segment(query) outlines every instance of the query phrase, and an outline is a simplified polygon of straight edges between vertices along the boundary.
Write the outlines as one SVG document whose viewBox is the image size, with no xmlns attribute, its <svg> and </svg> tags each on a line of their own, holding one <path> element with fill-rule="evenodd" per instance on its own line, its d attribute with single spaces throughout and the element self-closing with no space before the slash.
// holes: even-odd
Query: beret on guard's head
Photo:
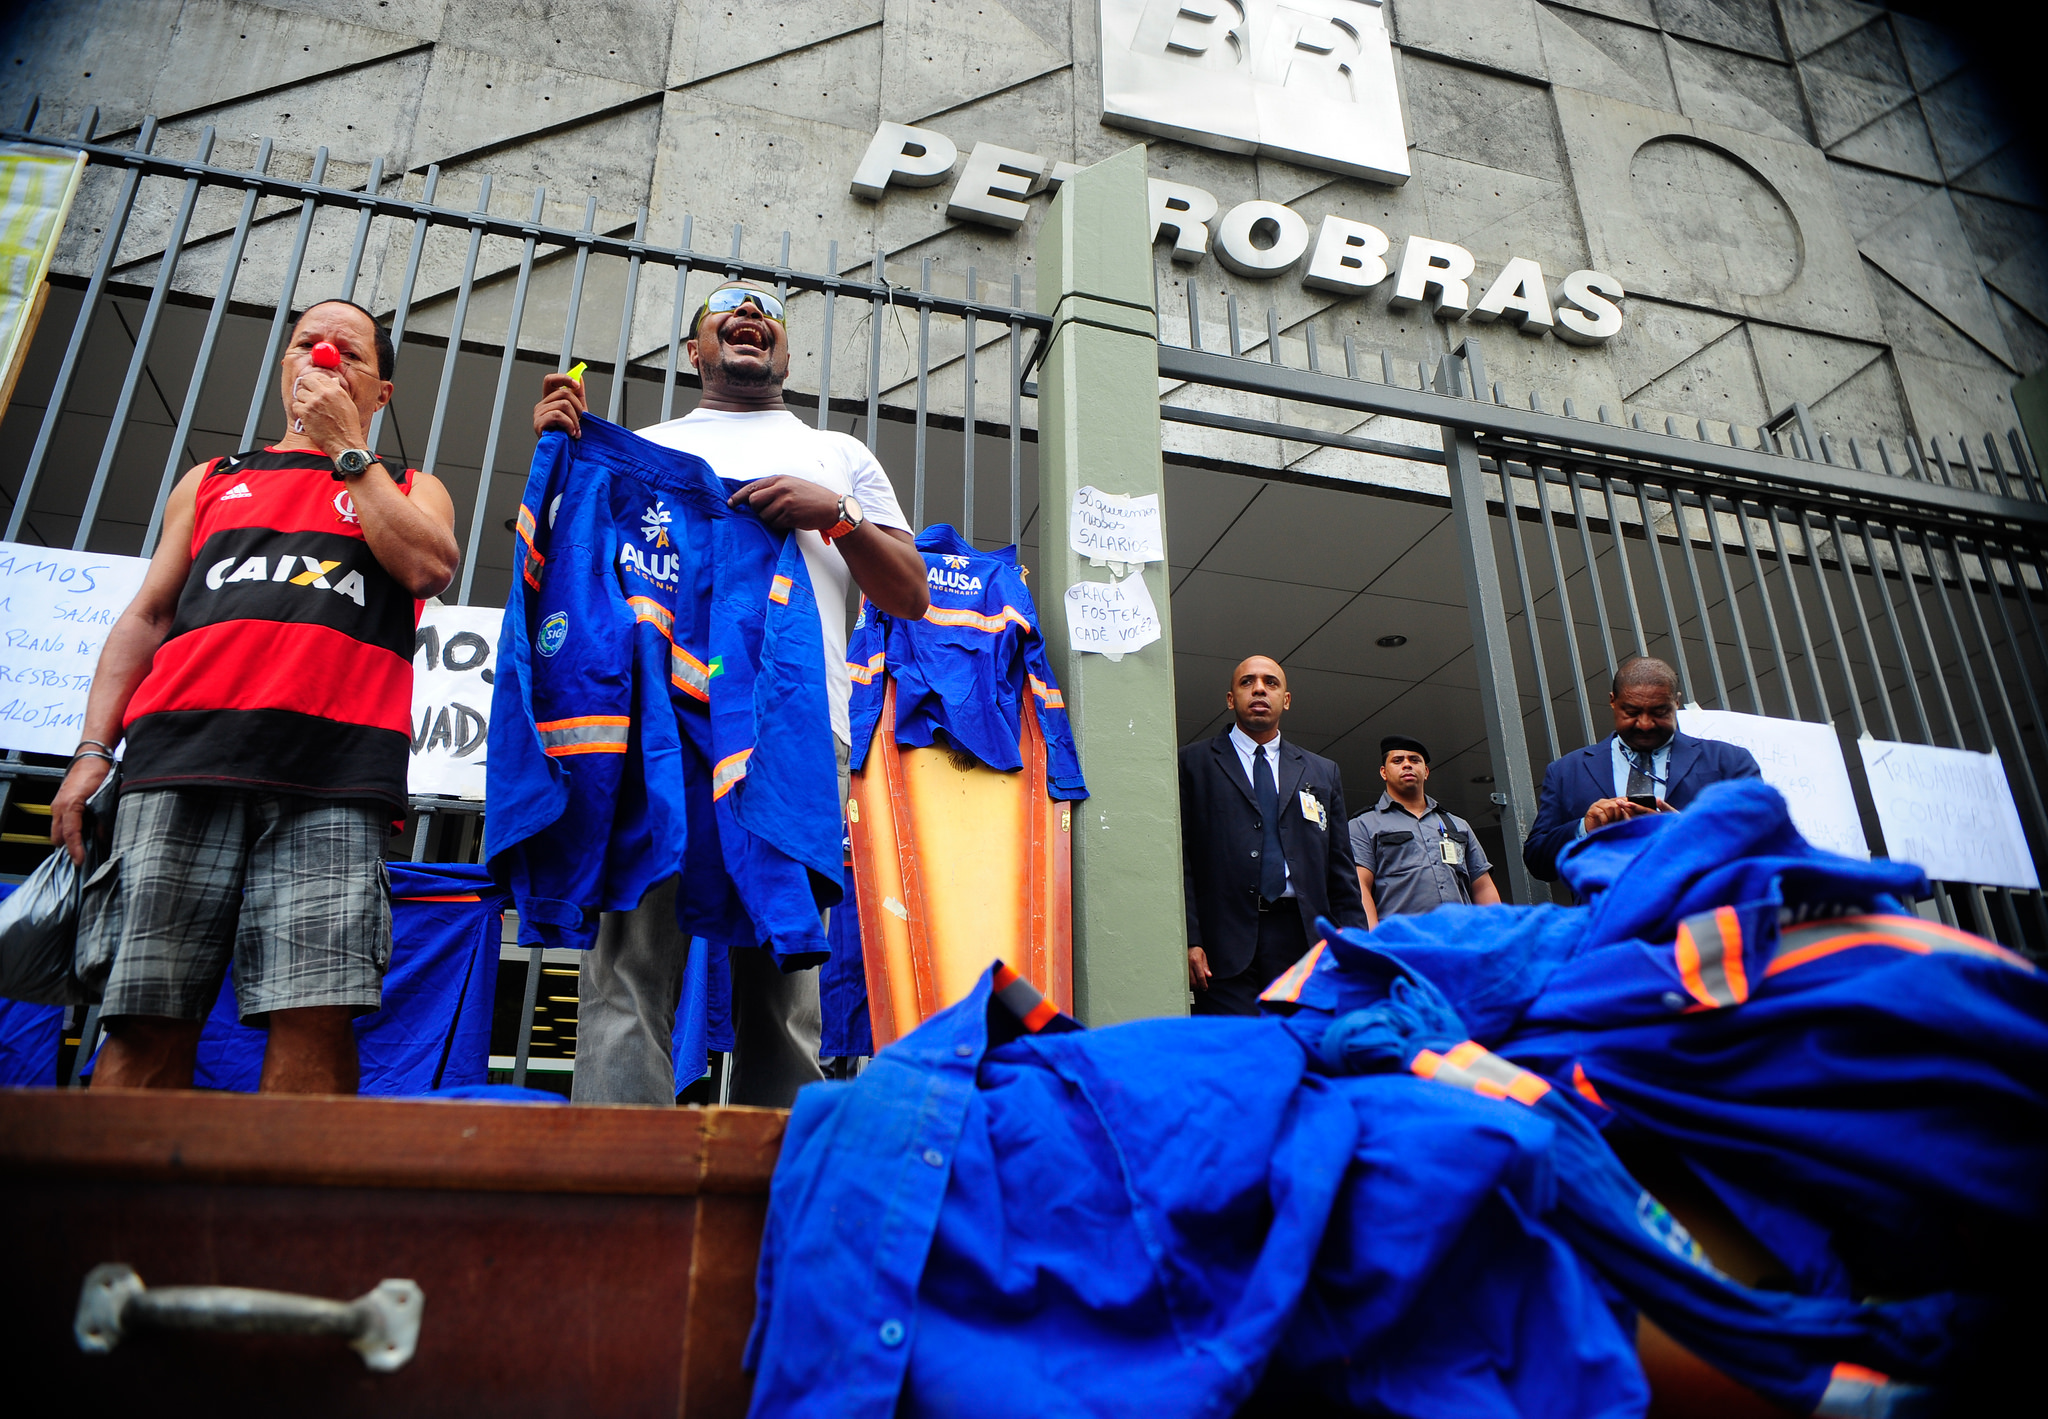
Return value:
<svg viewBox="0 0 2048 1419">
<path fill-rule="evenodd" d="M 1425 745 L 1411 737 L 1400 735 L 1389 735 L 1382 738 L 1379 746 L 1383 764 L 1388 754 L 1399 750 L 1411 751 L 1420 754 L 1426 764 L 1430 762 L 1431 757 Z"/>
</svg>

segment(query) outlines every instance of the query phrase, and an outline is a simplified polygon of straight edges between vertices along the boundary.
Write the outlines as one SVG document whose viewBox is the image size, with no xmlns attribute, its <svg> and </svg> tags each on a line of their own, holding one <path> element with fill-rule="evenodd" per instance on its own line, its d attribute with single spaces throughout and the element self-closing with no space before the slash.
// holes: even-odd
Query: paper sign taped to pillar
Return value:
<svg viewBox="0 0 2048 1419">
<path fill-rule="evenodd" d="M 1099 653 L 1114 661 L 1161 638 L 1161 621 L 1142 574 L 1111 582 L 1082 582 L 1069 587 L 1064 598 L 1070 642 L 1074 649 Z"/>
<path fill-rule="evenodd" d="M 69 756 L 82 739 L 87 700 L 107 633 L 138 591 L 149 563 L 143 558 L 88 553 L 0 542 L 0 749 Z"/>
<path fill-rule="evenodd" d="M 485 795 L 486 745 L 495 674 L 495 657 L 503 613 L 493 608 L 449 606 L 431 602 L 422 610 L 415 642 L 408 789 L 412 794 L 450 796 L 481 801 Z"/>
<path fill-rule="evenodd" d="M 1864 861 L 1871 855 L 1836 730 L 1830 725 L 1733 712 L 1685 708 L 1678 715 L 1679 730 L 1692 737 L 1730 743 L 1749 750 L 1757 760 L 1763 780 L 1785 796 L 1793 824 L 1812 845 Z"/>
<path fill-rule="evenodd" d="M 1165 557 L 1158 495 L 1127 496 L 1104 493 L 1090 485 L 1076 490 L 1069 525 L 1070 546 L 1078 554 L 1089 559 L 1091 565 L 1108 567 L 1120 578 L 1130 569 Z"/>
<path fill-rule="evenodd" d="M 1888 855 L 1921 867 L 1931 880 L 2030 890 L 2039 887 L 2039 879 L 2002 763 L 1998 755 L 1865 738 L 1858 743 Z"/>
</svg>

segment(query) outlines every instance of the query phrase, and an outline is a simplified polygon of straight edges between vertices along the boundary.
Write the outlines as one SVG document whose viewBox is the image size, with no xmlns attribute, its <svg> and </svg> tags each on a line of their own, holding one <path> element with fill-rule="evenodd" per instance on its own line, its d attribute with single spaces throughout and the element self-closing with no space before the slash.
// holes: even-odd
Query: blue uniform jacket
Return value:
<svg viewBox="0 0 2048 1419">
<path fill-rule="evenodd" d="M 1314 1014 L 1309 1030 L 1385 997 L 1388 959 L 1441 987 L 1476 1043 L 1539 1074 L 1603 1128 L 1650 1136 L 1675 1149 L 1810 1294 L 1844 1297 L 1975 1286 L 1996 1280 L 2001 1238 L 2040 1233 L 2048 1219 L 2048 982 L 2032 964 L 1990 943 L 1903 913 L 1897 899 L 1923 890 L 1921 873 L 1906 863 L 1853 861 L 1811 848 L 1797 836 L 1777 792 L 1758 782 L 1711 787 L 1682 818 L 1650 817 L 1600 831 L 1566 850 L 1561 867 L 1588 907 L 1460 908 L 1389 922 L 1366 938 L 1338 931 L 1268 992 L 1270 1010 Z"/>
<path fill-rule="evenodd" d="M 594 942 L 599 911 L 632 909 L 652 884 L 679 873 L 678 912 L 683 932 L 738 946 L 767 945 L 787 970 L 824 961 L 827 951 L 817 909 L 840 898 L 836 769 L 817 607 L 799 546 L 724 502 L 731 488 L 695 456 L 656 446 L 600 419 L 586 418 L 581 438 L 542 437 L 519 513 L 515 576 L 501 638 L 488 761 L 488 835 L 493 872 L 513 890 L 524 941 L 585 948 Z"/>
<path fill-rule="evenodd" d="M 1020 770 L 1020 717 L 1028 701 L 1046 741 L 1049 797 L 1074 801 L 1088 796 L 1063 697 L 1047 659 L 1035 609 L 1012 546 L 992 553 L 978 551 L 947 524 L 934 524 L 915 539 L 926 563 L 930 606 L 921 621 L 903 621 L 865 603 L 848 645 L 848 668 L 853 681 L 851 707 L 852 767 L 861 769 L 883 707 L 886 674 L 896 682 L 896 743 L 906 747 L 929 746 L 941 735 L 994 770 Z"/>
<path fill-rule="evenodd" d="M 1151 1021 L 1082 1033 L 1000 964 L 967 997 L 884 1051 L 855 1083 L 814 1085 L 799 1094 L 773 1185 L 748 1354 L 755 1416 L 1051 1416 L 1127 1413 L 1138 1396 L 1148 1417 L 1228 1415 L 1258 1386 L 1379 1410 L 1463 1419 L 1515 1414 L 1577 1419 L 1640 1414 L 1647 1398 L 1629 1326 L 1570 1248 L 1538 1218 L 1554 1205 L 1550 1121 L 1528 1111 L 1407 1077 L 1324 1078 L 1278 1020 Z"/>
<path fill-rule="evenodd" d="M 1523 847 L 1525 865 L 1539 880 L 1555 880 L 1559 855 L 1574 839 L 1586 812 L 1595 801 L 1615 796 L 1611 736 L 1568 754 L 1548 765 L 1539 794 L 1538 811 Z M 1760 776 L 1760 769 L 1751 753 L 1742 747 L 1676 733 L 1667 766 L 1668 781 L 1662 796 L 1676 808 L 1688 808 L 1703 790 L 1716 783 Z"/>
</svg>

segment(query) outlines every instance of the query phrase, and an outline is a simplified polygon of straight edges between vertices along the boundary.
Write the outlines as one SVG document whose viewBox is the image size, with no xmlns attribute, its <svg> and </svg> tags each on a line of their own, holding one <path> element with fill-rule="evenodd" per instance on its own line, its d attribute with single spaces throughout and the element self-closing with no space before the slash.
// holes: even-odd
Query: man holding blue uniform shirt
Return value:
<svg viewBox="0 0 2048 1419">
<path fill-rule="evenodd" d="M 1501 902 L 1484 849 L 1466 821 L 1449 814 L 1424 792 L 1429 774 L 1429 754 L 1422 742 L 1399 734 L 1381 739 L 1383 794 L 1372 808 L 1350 819 L 1349 830 L 1368 922 L 1375 928 L 1382 917 L 1399 914 L 1424 914 L 1446 903 L 1496 905 Z"/>
<path fill-rule="evenodd" d="M 1546 882 L 1557 878 L 1557 855 L 1570 843 L 1602 827 L 1648 813 L 1681 811 L 1712 783 L 1762 776 L 1756 760 L 1745 748 L 1716 741 L 1696 739 L 1678 732 L 1679 678 L 1671 665 L 1653 657 L 1635 656 L 1622 661 L 1609 693 L 1615 733 L 1610 737 L 1555 760 L 1546 771 L 1535 820 L 1524 846 L 1524 861 L 1533 876 Z"/>
<path fill-rule="evenodd" d="M 774 291 L 731 280 L 713 290 L 698 309 L 685 349 L 703 387 L 699 407 L 688 415 L 637 431 L 644 439 L 703 458 L 721 478 L 749 478 L 728 503 L 751 508 L 768 527 L 797 537 L 816 594 L 834 734 L 839 746 L 842 803 L 849 739 L 846 603 L 852 586 L 892 614 L 915 620 L 929 606 L 925 567 L 884 470 L 860 440 L 807 426 L 787 409 L 782 396 L 791 356 L 783 302 Z M 674 1103 L 671 1034 L 690 945 L 676 926 L 674 879 L 649 889 L 636 911 L 605 913 L 578 980 L 579 1049 L 571 1099 L 580 1103 Z M 817 1054 L 822 1027 L 816 971 L 781 976 L 767 952 L 744 949 L 731 953 L 735 1028 L 732 1102 L 787 1107 L 800 1086 L 824 1077 Z M 582 382 L 566 374 L 547 375 L 533 421 L 537 436 L 553 429 L 578 437 L 586 406 Z"/>
</svg>

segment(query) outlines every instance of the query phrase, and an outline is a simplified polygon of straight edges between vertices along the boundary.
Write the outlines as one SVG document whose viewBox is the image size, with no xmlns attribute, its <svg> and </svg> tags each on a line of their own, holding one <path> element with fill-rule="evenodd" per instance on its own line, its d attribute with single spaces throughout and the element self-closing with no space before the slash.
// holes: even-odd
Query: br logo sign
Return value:
<svg viewBox="0 0 2048 1419">
<path fill-rule="evenodd" d="M 1264 155 L 1389 184 L 1405 183 L 1410 173 L 1390 43 L 1379 0 L 1100 0 L 1104 122 L 1224 151 Z"/>
</svg>

